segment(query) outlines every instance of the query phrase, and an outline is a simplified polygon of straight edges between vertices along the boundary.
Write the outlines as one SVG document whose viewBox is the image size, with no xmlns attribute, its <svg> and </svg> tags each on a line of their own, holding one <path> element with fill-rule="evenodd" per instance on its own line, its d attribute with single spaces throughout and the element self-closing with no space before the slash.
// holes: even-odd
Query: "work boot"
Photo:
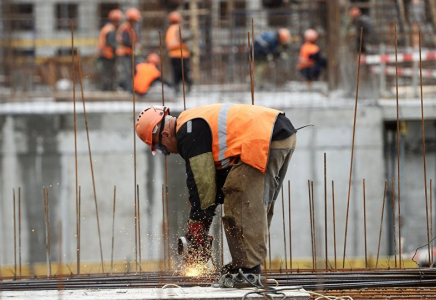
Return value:
<svg viewBox="0 0 436 300">
<path fill-rule="evenodd" d="M 224 265 L 221 270 L 221 274 L 235 274 L 239 273 L 239 269 L 241 269 L 244 274 L 261 274 L 262 270 L 260 265 L 255 266 L 251 268 L 238 268 L 232 265 L 232 263 L 230 263 L 225 265 Z"/>
</svg>

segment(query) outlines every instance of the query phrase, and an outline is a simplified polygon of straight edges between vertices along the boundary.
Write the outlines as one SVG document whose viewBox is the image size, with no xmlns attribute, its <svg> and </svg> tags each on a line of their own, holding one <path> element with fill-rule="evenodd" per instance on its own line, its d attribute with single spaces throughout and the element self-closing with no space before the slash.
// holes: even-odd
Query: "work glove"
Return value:
<svg viewBox="0 0 436 300">
<path fill-rule="evenodd" d="M 202 220 L 201 221 L 189 220 L 188 225 L 188 230 L 186 234 L 186 237 L 188 245 L 187 257 L 185 259 L 187 263 L 192 265 L 201 264 L 206 264 L 211 257 L 211 249 L 213 237 L 208 235 L 209 230 L 212 220 Z"/>
</svg>

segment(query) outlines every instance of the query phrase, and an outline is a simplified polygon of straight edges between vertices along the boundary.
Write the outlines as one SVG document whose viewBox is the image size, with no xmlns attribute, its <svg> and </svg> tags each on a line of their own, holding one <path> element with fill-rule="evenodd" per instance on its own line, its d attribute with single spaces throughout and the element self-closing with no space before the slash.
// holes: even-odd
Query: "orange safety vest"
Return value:
<svg viewBox="0 0 436 300">
<path fill-rule="evenodd" d="M 135 29 L 131 27 L 130 23 L 128 22 L 124 22 L 124 23 L 120 25 L 117 31 L 116 39 L 118 44 L 116 51 L 117 56 L 122 56 L 131 55 L 132 53 L 132 47 L 126 46 L 122 43 L 122 36 L 123 32 L 128 32 L 131 42 L 132 40 L 132 45 L 135 45 L 138 41 L 137 33 Z M 132 30 L 133 32 L 133 37 L 132 34 Z"/>
<path fill-rule="evenodd" d="M 197 118 L 204 119 L 210 126 L 212 133 L 212 154 L 217 169 L 225 168 L 233 163 L 235 157 L 239 157 L 241 161 L 265 173 L 273 128 L 278 114 L 283 113 L 277 110 L 259 106 L 238 104 L 215 104 L 187 110 L 181 113 L 177 120 L 177 125 L 176 132 L 180 129 L 182 125 L 190 120 Z"/>
<path fill-rule="evenodd" d="M 179 24 L 172 24 L 168 29 L 166 33 L 165 40 L 166 46 L 168 51 L 168 55 L 173 58 L 189 58 L 190 56 L 186 43 L 180 42 Z M 180 43 L 182 47 L 183 56 L 181 56 Z"/>
<path fill-rule="evenodd" d="M 161 73 L 154 64 L 148 63 L 141 63 L 136 66 L 136 73 L 134 79 L 134 91 L 140 94 L 145 94 L 148 90 L 150 86 L 151 83 L 156 79 L 160 77 Z"/>
<path fill-rule="evenodd" d="M 114 57 L 114 50 L 111 46 L 107 45 L 107 34 L 111 32 L 116 30 L 115 26 L 111 23 L 107 23 L 107 24 L 103 26 L 100 32 L 100 33 L 97 46 L 99 51 L 100 56 L 101 56 L 108 59 L 113 59 Z"/>
<path fill-rule="evenodd" d="M 314 65 L 314 61 L 308 57 L 311 55 L 319 52 L 319 48 L 317 45 L 310 42 L 305 42 L 302 46 L 300 50 L 299 57 L 299 62 L 297 66 L 298 71 L 299 70 L 310 67 Z"/>
</svg>

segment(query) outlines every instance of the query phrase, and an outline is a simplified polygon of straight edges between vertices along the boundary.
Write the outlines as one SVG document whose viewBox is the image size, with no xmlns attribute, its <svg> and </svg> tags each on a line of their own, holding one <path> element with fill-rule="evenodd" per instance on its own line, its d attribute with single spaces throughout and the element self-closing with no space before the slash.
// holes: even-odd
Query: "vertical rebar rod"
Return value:
<svg viewBox="0 0 436 300">
<path fill-rule="evenodd" d="M 375 268 L 378 268 L 378 264 L 380 251 L 381 240 L 383 224 L 384 213 L 386 196 L 387 188 L 387 180 L 385 180 L 384 187 L 383 201 L 381 214 L 381 218 L 379 234 L 378 247 L 377 253 L 376 264 Z"/>
<path fill-rule="evenodd" d="M 165 104 L 164 91 L 164 76 L 163 65 L 162 48 L 162 42 L 161 31 L 159 31 L 159 39 L 160 51 L 160 55 L 161 73 L 161 77 L 162 97 L 162 106 L 166 105 Z"/>
<path fill-rule="evenodd" d="M 288 203 L 289 213 L 288 211 L 289 217 L 288 215 L 289 223 L 289 245 L 290 263 L 290 267 L 292 273 L 293 265 L 292 258 L 293 260 L 292 251 L 292 225 L 291 206 L 291 184 L 289 179 L 288 182 Z"/>
<path fill-rule="evenodd" d="M 360 59 L 361 57 L 362 45 L 363 27 L 361 27 L 360 36 L 359 56 L 358 61 L 358 69 L 356 89 L 355 105 L 354 114 L 353 128 L 352 143 L 351 158 L 349 178 L 348 193 L 347 204 L 346 215 L 345 234 L 344 241 L 343 264 L 343 269 L 345 266 L 346 249 L 347 241 L 348 222 L 349 216 L 349 211 L 351 191 L 352 175 L 353 166 L 354 150 L 355 132 L 357 112 L 358 94 L 359 87 L 360 69 Z"/>
<path fill-rule="evenodd" d="M 221 258 L 221 265 L 224 266 L 224 245 L 223 247 L 224 241 L 224 229 L 222 219 L 223 219 L 224 211 L 224 204 L 222 204 L 221 207 L 221 213 L 220 226 L 221 232 L 220 236 L 220 240 Z"/>
<path fill-rule="evenodd" d="M 325 231 L 325 266 L 326 272 L 328 269 L 328 222 L 327 213 L 328 209 L 327 204 L 327 166 L 326 153 L 324 153 L 324 209 Z"/>
<path fill-rule="evenodd" d="M 134 186 L 134 198 L 135 206 L 134 204 L 135 218 L 134 217 L 135 225 L 135 253 L 136 263 L 135 270 L 138 271 L 138 227 L 137 229 L 138 224 L 137 191 L 136 193 L 137 187 L 137 167 L 136 144 L 136 95 L 134 86 L 135 68 L 135 46 L 133 42 L 132 43 L 131 61 L 132 65 L 132 92 L 133 98 L 132 96 L 133 102 L 132 108 L 133 136 L 133 154 Z M 135 35 L 134 30 L 135 29 L 131 28 L 131 36 L 134 37 Z"/>
<path fill-rule="evenodd" d="M 394 259 L 395 264 L 395 268 L 397 268 L 397 249 L 396 230 L 396 223 L 395 204 L 395 182 L 393 177 L 392 180 L 392 206 L 393 224 L 393 233 L 394 251 L 394 255 L 395 261 Z"/>
<path fill-rule="evenodd" d="M 366 192 L 365 179 L 363 179 L 363 203 L 364 225 L 364 245 L 365 263 L 365 267 L 368 268 L 368 264 L 367 245 L 367 233 L 366 214 Z"/>
<path fill-rule="evenodd" d="M 85 101 L 83 87 L 82 79 L 82 75 L 79 50 L 77 49 L 76 54 L 77 52 L 77 57 L 79 77 L 83 107 L 84 113 L 85 125 L 87 137 L 89 157 L 91 170 L 93 189 L 95 206 L 98 231 L 99 243 L 100 249 L 101 263 L 102 271 L 104 274 L 104 265 L 102 245 L 101 238 L 101 234 L 99 218 L 98 207 L 97 195 L 95 183 L 95 180 L 93 164 L 91 147 L 89 133 L 89 129 Z"/>
<path fill-rule="evenodd" d="M 269 230 L 268 235 L 268 246 L 269 250 L 268 248 L 269 264 L 269 270 L 271 270 L 272 261 L 271 258 L 271 234 Z"/>
<path fill-rule="evenodd" d="M 22 275 L 22 267 L 21 254 L 22 250 L 21 243 L 21 187 L 19 187 L 18 190 L 18 242 L 19 248 L 18 246 L 19 260 L 19 273 L 21 277 Z"/>
<path fill-rule="evenodd" d="M 247 32 L 248 42 L 248 62 L 249 66 L 250 84 L 251 95 L 252 101 L 252 105 L 254 105 L 254 98 L 253 81 L 252 63 L 251 49 L 250 34 L 251 33 Z"/>
<path fill-rule="evenodd" d="M 180 45 L 181 61 L 182 75 L 182 79 L 183 95 L 184 106 L 184 110 L 186 110 L 185 91 L 185 84 L 184 71 L 183 54 L 183 42 L 182 35 L 181 26 L 179 26 Z"/>
<path fill-rule="evenodd" d="M 164 245 L 163 244 L 164 248 L 164 270 L 167 271 L 167 250 L 166 227 L 166 223 L 165 204 L 165 184 L 162 184 L 162 214 L 163 218 L 162 227 L 162 233 Z"/>
<path fill-rule="evenodd" d="M 433 239 L 433 207 L 432 203 L 433 199 L 432 194 L 433 194 L 432 183 L 432 179 L 430 179 L 430 237 L 432 242 L 431 243 L 431 262 L 430 266 L 433 266 L 434 262 L 434 257 L 433 248 L 434 244 Z M 401 240 L 401 235 L 400 238 Z"/>
<path fill-rule="evenodd" d="M 284 255 L 285 259 L 284 261 L 285 265 L 285 269 L 287 269 L 287 254 L 286 229 L 285 209 L 284 202 L 284 191 L 283 184 L 281 188 L 282 200 L 282 218 L 283 230 L 284 248 Z"/>
<path fill-rule="evenodd" d="M 334 244 L 334 253 L 335 265 L 335 269 L 337 269 L 337 250 L 336 245 L 337 247 L 336 238 L 336 223 L 335 210 L 335 206 L 334 187 L 334 181 L 332 181 L 332 202 L 333 226 Z"/>
<path fill-rule="evenodd" d="M 169 207 L 169 197 L 168 176 L 168 158 L 166 155 L 165 160 L 165 186 L 166 194 L 165 192 L 166 221 L 166 227 L 167 233 L 166 231 L 167 242 L 167 246 L 168 268 L 171 269 L 172 263 L 171 255 L 170 238 L 170 228 Z"/>
<path fill-rule="evenodd" d="M 80 262 L 81 244 L 81 187 L 79 184 L 78 199 L 78 248 L 77 250 L 79 254 L 78 255 L 78 270 L 80 274 Z"/>
<path fill-rule="evenodd" d="M 251 61 L 252 65 L 251 70 L 252 74 L 251 77 L 252 79 L 251 83 L 252 97 L 252 105 L 254 105 L 254 94 L 255 80 L 254 71 L 255 67 L 254 58 L 254 38 L 255 40 L 254 31 L 254 20 L 252 17 L 252 31 L 251 35 L 252 39 L 251 48 Z"/>
<path fill-rule="evenodd" d="M 17 276 L 17 238 L 16 214 L 16 202 L 15 189 L 13 189 L 13 222 L 14 240 L 14 280 Z"/>
<path fill-rule="evenodd" d="M 50 204 L 49 189 L 47 186 L 46 191 L 47 210 L 47 222 L 48 240 L 48 251 L 49 265 L 49 269 L 50 271 L 49 273 L 51 276 L 52 272 L 51 253 L 51 234 L 50 215 Z"/>
<path fill-rule="evenodd" d="M 61 219 L 58 223 L 58 230 L 57 234 L 58 242 L 58 258 L 57 273 L 57 277 L 59 278 L 58 282 L 57 287 L 59 294 L 59 298 L 57 299 L 62 299 L 62 290 L 64 290 L 64 287 L 62 279 L 62 261 L 63 263 L 62 254 L 62 238 L 63 240 L 62 233 L 62 223 Z"/>
<path fill-rule="evenodd" d="M 44 210 L 44 216 L 45 230 L 46 248 L 46 257 L 47 273 L 47 277 L 50 276 L 49 259 L 48 240 L 48 228 L 47 223 L 48 225 L 47 218 L 47 202 L 46 189 L 47 188 L 43 187 L 43 192 Z"/>
<path fill-rule="evenodd" d="M 400 178 L 400 141 L 399 108 L 398 85 L 398 69 L 397 50 L 398 46 L 397 35 L 397 20 L 395 17 L 395 58 L 396 80 L 396 123 L 397 145 L 397 187 L 398 209 L 398 232 L 399 240 L 398 238 L 399 246 L 399 267 L 402 268 L 402 262 L 401 229 L 401 207 Z"/>
<path fill-rule="evenodd" d="M 141 231 L 141 213 L 140 206 L 139 189 L 139 185 L 137 185 L 137 199 L 138 225 L 138 240 L 139 250 L 138 248 L 139 254 L 139 271 L 142 272 L 142 250 Z"/>
<path fill-rule="evenodd" d="M 312 217 L 313 227 L 314 245 L 314 253 L 315 271 L 317 267 L 317 254 L 316 235 L 316 227 L 315 216 L 316 218 L 315 209 L 314 192 L 313 181 L 311 181 L 311 185 L 312 205 Z"/>
<path fill-rule="evenodd" d="M 113 263 L 114 247 L 115 235 L 114 237 L 115 229 L 114 231 L 115 225 L 115 221 L 116 203 L 116 186 L 114 186 L 113 206 L 112 231 L 112 236 L 111 253 L 111 270 L 110 272 L 112 275 L 113 271 Z"/>
<path fill-rule="evenodd" d="M 77 274 L 80 274 L 80 264 L 79 266 L 80 258 L 80 254 L 78 241 L 79 235 L 78 230 L 79 232 L 78 207 L 78 166 L 77 143 L 77 124 L 76 101 L 76 77 L 75 68 L 76 70 L 75 62 L 74 39 L 74 21 L 70 19 L 71 33 L 71 54 L 72 60 L 73 82 L 73 105 L 74 127 L 74 132 L 75 166 L 75 189 L 76 211 L 76 240 L 77 246 L 76 244 L 77 266 Z"/>
<path fill-rule="evenodd" d="M 427 188 L 427 183 L 426 160 L 426 153 L 425 140 L 424 119 L 423 100 L 422 77 L 422 72 L 421 43 L 421 31 L 419 31 L 419 58 L 420 80 L 420 87 L 421 109 L 421 122 L 422 136 L 423 158 L 423 165 L 424 177 L 425 199 L 426 213 L 427 235 L 427 244 L 428 252 L 429 266 L 430 264 L 430 260 L 431 256 L 430 249 L 429 223 L 428 203 Z"/>
<path fill-rule="evenodd" d="M 310 180 L 308 180 L 308 193 L 309 199 L 308 197 L 309 203 L 309 211 L 311 235 L 311 239 L 312 257 L 312 262 L 313 270 L 315 269 L 314 250 L 314 241 L 313 230 L 312 211 L 312 200 L 310 184 Z"/>
</svg>

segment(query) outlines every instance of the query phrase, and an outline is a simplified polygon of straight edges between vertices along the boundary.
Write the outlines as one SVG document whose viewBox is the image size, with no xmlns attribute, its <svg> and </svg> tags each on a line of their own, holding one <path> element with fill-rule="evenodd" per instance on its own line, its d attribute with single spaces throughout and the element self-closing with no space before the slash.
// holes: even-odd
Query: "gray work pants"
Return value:
<svg viewBox="0 0 436 300">
<path fill-rule="evenodd" d="M 263 263 L 266 257 L 267 251 L 267 243 L 270 225 L 273 214 L 274 204 L 282 185 L 288 166 L 296 145 L 296 134 L 293 135 L 283 140 L 271 142 L 266 172 L 265 174 L 254 168 L 242 162 L 235 164 L 232 168 L 227 177 L 223 190 L 225 196 L 224 203 L 224 210 L 223 223 L 232 259 L 232 266 L 239 268 L 251 268 Z"/>
</svg>

